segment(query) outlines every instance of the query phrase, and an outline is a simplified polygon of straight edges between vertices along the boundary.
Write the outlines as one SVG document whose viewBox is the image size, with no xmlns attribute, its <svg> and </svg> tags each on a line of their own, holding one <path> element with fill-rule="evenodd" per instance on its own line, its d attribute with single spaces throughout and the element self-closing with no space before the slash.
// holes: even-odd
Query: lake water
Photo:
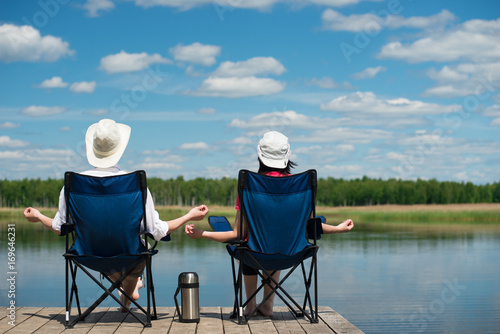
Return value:
<svg viewBox="0 0 500 334">
<path fill-rule="evenodd" d="M 500 333 L 500 227 L 496 225 L 411 225 L 358 224 L 351 233 L 325 236 L 320 240 L 319 267 L 319 305 L 330 306 L 366 333 Z M 174 306 L 173 298 L 179 273 L 186 271 L 196 271 L 200 278 L 200 302 L 202 306 L 231 306 L 233 301 L 230 259 L 225 250 L 224 245 L 204 240 L 192 240 L 176 232 L 172 242 L 160 244 L 160 254 L 154 256 L 154 276 L 158 306 Z M 64 240 L 37 225 L 16 222 L 16 292 L 15 301 L 17 306 L 64 306 L 64 262 L 63 258 Z M 99 288 L 94 288 L 87 279 L 82 279 L 80 291 L 83 305 L 88 306 L 100 293 Z M 5 277 L 8 271 L 6 223 L 4 221 L 1 236 L 3 249 L 0 258 Z M 0 306 L 9 304 L 7 280 L 2 278 L 0 288 Z M 292 293 L 301 294 L 297 284 L 298 279 L 293 279 L 287 286 Z M 102 306 L 116 306 L 108 298 Z"/>
</svg>

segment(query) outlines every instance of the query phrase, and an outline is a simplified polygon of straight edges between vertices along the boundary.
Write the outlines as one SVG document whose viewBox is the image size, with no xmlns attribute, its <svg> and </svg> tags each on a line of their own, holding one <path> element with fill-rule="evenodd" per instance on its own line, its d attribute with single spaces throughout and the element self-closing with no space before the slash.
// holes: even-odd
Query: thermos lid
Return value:
<svg viewBox="0 0 500 334">
<path fill-rule="evenodd" d="M 179 276 L 178 281 L 179 283 L 184 284 L 188 284 L 197 283 L 199 282 L 197 273 L 195 272 L 182 272 Z"/>
</svg>

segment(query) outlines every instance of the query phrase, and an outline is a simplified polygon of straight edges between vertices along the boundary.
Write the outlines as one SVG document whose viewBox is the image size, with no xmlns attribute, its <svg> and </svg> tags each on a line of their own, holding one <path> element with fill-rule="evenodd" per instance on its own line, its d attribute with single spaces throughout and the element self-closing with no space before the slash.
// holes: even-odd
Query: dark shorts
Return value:
<svg viewBox="0 0 500 334">
<path fill-rule="evenodd" d="M 244 263 L 242 263 L 242 273 L 245 275 L 258 275 L 258 270 L 252 267 L 247 265 Z"/>
<path fill-rule="evenodd" d="M 130 274 L 129 273 L 128 277 L 133 277 L 138 278 L 142 276 L 146 265 L 146 260 L 144 260 L 134 268 Z M 115 273 L 104 273 L 108 276 L 109 276 Z"/>
</svg>

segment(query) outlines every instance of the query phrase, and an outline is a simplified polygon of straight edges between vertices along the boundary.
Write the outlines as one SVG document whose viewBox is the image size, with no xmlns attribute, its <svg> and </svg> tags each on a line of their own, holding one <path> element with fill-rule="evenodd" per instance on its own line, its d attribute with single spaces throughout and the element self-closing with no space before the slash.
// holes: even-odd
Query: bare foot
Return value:
<svg viewBox="0 0 500 334">
<path fill-rule="evenodd" d="M 132 297 L 133 300 L 136 301 L 138 300 L 140 296 L 139 293 L 139 288 L 140 290 L 143 286 L 143 284 L 142 277 L 139 277 L 137 283 L 137 284 L 131 297 Z"/>
<path fill-rule="evenodd" d="M 263 316 L 267 316 L 272 317 L 273 315 L 273 303 L 267 302 L 263 304 L 260 304 L 259 307 L 259 311 Z"/>
<path fill-rule="evenodd" d="M 141 277 L 137 278 L 137 282 L 133 292 L 131 295 L 132 300 L 136 301 L 140 298 L 139 291 L 143 286 L 143 282 Z M 131 302 L 131 301 L 122 294 L 119 291 L 121 302 L 129 308 L 130 308 Z M 127 310 L 125 308 L 121 307 L 121 312 L 125 313 Z"/>
<path fill-rule="evenodd" d="M 248 316 L 255 310 L 256 306 L 256 302 L 255 301 L 251 301 L 253 302 L 248 303 L 243 313 L 244 316 Z"/>
</svg>

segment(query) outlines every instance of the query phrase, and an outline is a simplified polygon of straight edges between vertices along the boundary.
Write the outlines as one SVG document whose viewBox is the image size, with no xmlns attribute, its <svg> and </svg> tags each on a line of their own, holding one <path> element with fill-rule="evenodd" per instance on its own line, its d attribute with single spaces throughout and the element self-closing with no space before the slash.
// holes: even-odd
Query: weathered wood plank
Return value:
<svg viewBox="0 0 500 334">
<path fill-rule="evenodd" d="M 265 317 L 261 315 L 257 315 L 248 320 L 248 326 L 249 326 L 251 333 L 256 333 L 277 334 L 278 332 L 275 326 L 271 317 Z"/>
<path fill-rule="evenodd" d="M 319 319 L 318 323 L 311 323 L 309 319 L 307 317 L 297 318 L 298 323 L 299 323 L 302 327 L 306 333 L 311 334 L 320 334 L 324 333 L 333 332 L 332 331 L 324 321 L 320 318 Z"/>
<path fill-rule="evenodd" d="M 319 307 L 319 316 L 335 333 L 340 334 L 346 333 L 351 334 L 359 334 L 363 332 L 356 327 L 335 311 L 328 307 Z"/>
<path fill-rule="evenodd" d="M 23 308 L 23 313 L 31 314 L 30 318 L 24 321 L 7 332 L 12 334 L 23 333 L 32 333 L 34 332 L 47 323 L 56 316 L 59 312 L 61 308 L 43 308 L 36 312 L 32 313 L 28 311 L 27 312 L 28 308 Z"/>
<path fill-rule="evenodd" d="M 143 329 L 142 333 L 169 333 L 174 317 L 175 313 L 175 307 L 158 307 L 157 310 L 157 320 L 152 321 L 152 327 L 146 328 L 141 327 Z M 127 319 L 131 321 L 132 317 L 129 316 Z M 123 334 L 129 334 L 128 332 Z"/>
<path fill-rule="evenodd" d="M 88 333 L 91 334 L 111 334 L 115 332 L 120 324 L 124 320 L 128 313 L 121 312 L 119 308 L 113 307 L 107 310 L 107 311 L 99 321 L 100 322 L 96 323 Z"/>
<path fill-rule="evenodd" d="M 65 319 L 65 308 L 55 308 L 54 312 L 55 316 L 49 321 L 33 333 L 40 334 L 54 334 L 61 333 L 65 328 L 64 329 Z"/>
<path fill-rule="evenodd" d="M 247 334 L 251 333 L 249 329 L 248 325 L 238 325 L 237 320 L 238 319 L 230 319 L 230 314 L 232 313 L 233 309 L 232 307 L 224 307 L 221 309 L 222 313 L 222 317 L 224 332 L 226 334 Z"/>
<path fill-rule="evenodd" d="M 293 315 L 285 305 L 281 307 L 275 307 L 273 313 L 273 322 L 279 334 L 301 334 L 305 333 L 304 329 L 301 326 L 297 321 Z"/>
<path fill-rule="evenodd" d="M 38 312 L 43 308 L 40 307 L 22 307 L 24 308 L 20 308 L 16 309 L 15 316 L 15 320 L 14 322 L 15 326 L 13 326 L 9 324 L 10 318 L 7 317 L 7 318 L 3 320 L 0 324 L 0 333 L 5 333 L 5 332 L 13 330 L 27 320 L 32 317 L 32 315 Z"/>
<path fill-rule="evenodd" d="M 273 317 L 256 316 L 250 319 L 246 325 L 239 325 L 236 319 L 229 319 L 233 307 L 201 307 L 200 312 L 200 323 L 181 323 L 176 315 L 174 307 L 157 307 L 158 319 L 152 321 L 152 327 L 145 328 L 131 315 L 120 312 L 117 307 L 109 308 L 98 308 L 88 316 L 86 320 L 76 324 L 73 329 L 65 330 L 65 309 L 61 307 L 42 308 L 38 307 L 25 307 L 16 309 L 16 326 L 9 326 L 6 311 L 2 322 L 0 322 L 0 333 L 30 333 L 44 334 L 65 333 L 72 334 L 95 333 L 134 334 L 160 333 L 181 334 L 187 333 L 198 334 L 248 334 L 253 333 L 278 334 L 308 334 L 331 333 L 359 334 L 363 332 L 357 328 L 338 313 L 328 307 L 319 307 L 319 323 L 313 325 L 305 318 L 297 318 L 284 306 L 275 308 Z M 145 315 L 135 309 L 134 313 L 144 320 Z M 76 310 L 72 310 L 72 314 L 77 314 Z"/>
<path fill-rule="evenodd" d="M 89 332 L 100 320 L 106 313 L 110 309 L 107 307 L 97 307 L 92 313 L 88 315 L 85 321 L 81 321 L 74 325 L 73 329 L 66 329 L 61 333 L 70 334 L 85 334 Z M 70 317 L 70 320 L 74 319 L 77 314 L 76 309 L 72 309 L 70 314 L 75 314 Z M 61 324 L 64 328 L 65 323 Z M 85 310 L 83 308 L 82 312 Z"/>
<path fill-rule="evenodd" d="M 218 334 L 223 333 L 222 316 L 220 307 L 200 307 L 200 322 L 197 327 L 197 333 L 212 334 Z"/>
</svg>

